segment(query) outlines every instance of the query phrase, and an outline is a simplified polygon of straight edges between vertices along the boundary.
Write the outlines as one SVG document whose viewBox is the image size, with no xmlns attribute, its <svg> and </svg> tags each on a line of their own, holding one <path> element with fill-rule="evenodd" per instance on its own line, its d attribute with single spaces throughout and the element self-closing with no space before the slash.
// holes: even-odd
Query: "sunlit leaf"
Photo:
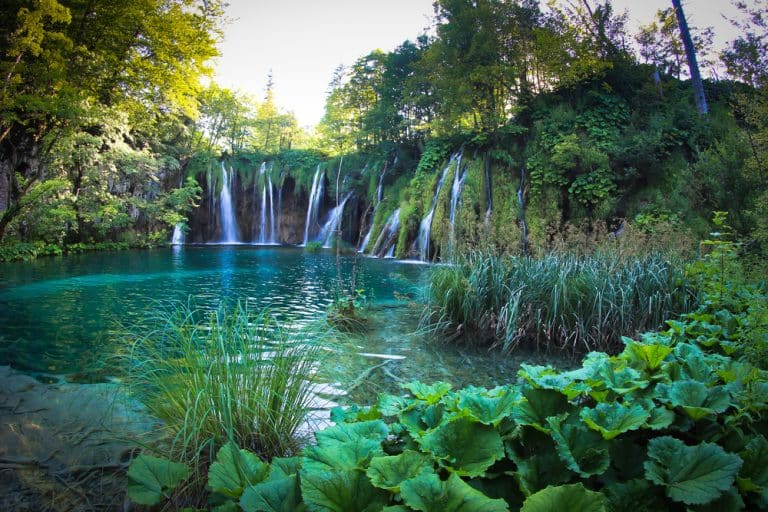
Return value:
<svg viewBox="0 0 768 512">
<path fill-rule="evenodd" d="M 617 402 L 597 404 L 596 408 L 586 408 L 581 411 L 580 415 L 583 421 L 591 428 L 600 432 L 605 439 L 611 439 L 625 432 L 640 428 L 646 421 L 650 417 L 650 413 L 641 406 L 637 404 L 629 406 L 625 406 Z"/>
</svg>

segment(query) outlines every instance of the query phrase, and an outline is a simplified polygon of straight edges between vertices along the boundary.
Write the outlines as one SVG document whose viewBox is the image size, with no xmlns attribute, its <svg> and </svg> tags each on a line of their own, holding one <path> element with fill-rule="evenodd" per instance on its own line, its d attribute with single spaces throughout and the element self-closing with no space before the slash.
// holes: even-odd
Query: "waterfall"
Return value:
<svg viewBox="0 0 768 512">
<path fill-rule="evenodd" d="M 260 227 L 258 243 L 261 244 L 266 244 L 267 242 L 266 232 L 267 218 L 267 203 L 266 182 L 262 187 L 260 218 Z"/>
<path fill-rule="evenodd" d="M 222 185 L 220 195 L 220 199 L 222 234 L 221 243 L 239 243 L 237 232 L 238 232 L 237 222 L 232 202 L 231 189 L 231 181 L 223 162 L 222 163 Z M 234 174 L 232 169 L 230 166 L 230 173 Z"/>
<path fill-rule="evenodd" d="M 323 248 L 330 248 L 332 244 L 336 231 L 340 230 L 341 220 L 345 204 L 351 195 L 352 194 L 347 194 L 339 204 L 329 212 L 327 220 L 321 229 L 318 237 L 318 241 L 323 241 Z"/>
<path fill-rule="evenodd" d="M 399 226 L 400 216 L 400 208 L 397 208 L 390 216 L 386 222 L 373 248 L 372 253 L 377 255 L 380 257 L 388 257 L 390 252 L 394 255 L 394 249 Z"/>
<path fill-rule="evenodd" d="M 357 253 L 364 253 L 365 250 L 370 240 L 371 234 L 373 228 L 373 224 L 363 239 L 359 249 Z"/>
<path fill-rule="evenodd" d="M 429 255 L 430 234 L 432 221 L 439 196 L 444 181 L 455 159 L 460 157 L 460 153 L 455 153 L 451 158 L 448 164 L 445 168 L 437 185 L 430 210 L 425 217 L 421 220 L 418 235 L 416 241 L 416 245 L 419 252 L 419 256 L 420 260 L 425 261 L 428 259 Z"/>
<path fill-rule="evenodd" d="M 318 164 L 314 177 L 309 198 L 303 246 L 309 242 L 310 229 L 316 225 L 318 221 L 318 212 L 322 195 L 323 187 L 323 176 L 320 169 L 320 165 Z"/>
<path fill-rule="evenodd" d="M 171 245 L 183 245 L 185 242 L 185 237 L 184 226 L 181 222 L 175 224 L 173 232 L 171 241 Z M 183 174 L 180 179 L 179 188 L 183 188 Z"/>
<path fill-rule="evenodd" d="M 521 167 L 520 174 L 520 184 L 517 192 L 517 196 L 520 208 L 520 220 L 522 233 L 521 238 L 522 252 L 527 255 L 529 251 L 527 236 L 527 225 L 525 215 L 525 210 L 526 206 L 524 198 L 525 178 L 525 167 Z"/>
<path fill-rule="evenodd" d="M 185 234 L 183 228 L 183 223 L 177 223 L 174 227 L 171 243 L 173 245 L 183 245 L 185 242 Z"/>
<path fill-rule="evenodd" d="M 269 197 L 270 213 L 270 231 L 269 244 L 275 244 L 275 210 L 274 205 L 273 186 L 271 178 L 271 174 L 268 180 L 269 186 L 268 193 Z"/>
<path fill-rule="evenodd" d="M 455 221 L 458 210 L 461 203 L 461 195 L 464 182 L 466 178 L 466 167 L 463 173 L 461 171 L 461 156 L 458 157 L 451 193 L 449 219 L 449 252 L 452 259 L 456 241 Z"/>
<path fill-rule="evenodd" d="M 358 253 L 364 253 L 367 246 L 370 241 L 371 234 L 374 228 L 373 219 L 374 219 L 379 206 L 383 198 L 383 182 L 385 174 L 387 169 L 386 164 L 379 178 L 376 194 L 376 203 L 374 207 L 373 211 L 371 215 L 371 225 L 360 246 Z"/>
</svg>

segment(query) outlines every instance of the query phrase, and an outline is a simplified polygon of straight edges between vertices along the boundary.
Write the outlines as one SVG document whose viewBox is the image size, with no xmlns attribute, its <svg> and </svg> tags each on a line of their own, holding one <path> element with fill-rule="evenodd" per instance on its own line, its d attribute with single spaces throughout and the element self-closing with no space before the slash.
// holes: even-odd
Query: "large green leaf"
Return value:
<svg viewBox="0 0 768 512">
<path fill-rule="evenodd" d="M 336 443 L 326 446 L 311 446 L 304 449 L 302 455 L 302 467 L 313 472 L 320 472 L 332 470 L 348 470 L 366 467 L 371 457 L 384 455 L 381 443 L 373 440 L 362 438 L 357 438 L 345 443 Z"/>
<path fill-rule="evenodd" d="M 437 402 L 451 390 L 452 385 L 445 382 L 439 381 L 429 385 L 418 382 L 411 382 L 400 386 L 408 390 L 413 394 L 413 396 L 430 404 L 433 404 Z"/>
<path fill-rule="evenodd" d="M 732 404 L 730 394 L 724 386 L 717 386 L 709 388 L 703 383 L 693 380 L 680 380 L 669 384 L 661 384 L 657 386 L 657 392 L 660 400 L 669 403 L 673 406 L 682 408 L 690 418 L 696 421 L 708 415 L 712 415 L 723 412 Z"/>
<path fill-rule="evenodd" d="M 531 429 L 525 431 L 518 439 L 506 441 L 506 449 L 508 456 L 517 466 L 514 476 L 522 492 L 527 496 L 532 494 L 550 485 L 555 485 L 566 483 L 572 478 L 573 474 L 561 459 L 556 450 L 554 442 L 549 435 Z"/>
<path fill-rule="evenodd" d="M 168 460 L 147 455 L 139 455 L 131 463 L 127 473 L 129 479 L 128 492 L 129 498 L 137 504 L 148 505 L 154 505 L 160 502 L 162 498 L 167 497 L 178 485 L 189 477 L 189 469 L 186 465 Z"/>
<path fill-rule="evenodd" d="M 425 473 L 430 473 L 434 471 L 434 463 L 428 456 L 412 450 L 406 450 L 397 456 L 376 457 L 372 459 L 366 472 L 372 484 L 377 487 L 391 491 L 396 493 L 400 491 L 400 486 L 403 481 L 411 479 Z"/>
<path fill-rule="evenodd" d="M 208 478 L 208 487 L 215 492 L 233 498 L 239 498 L 246 486 L 261 482 L 266 478 L 269 466 L 263 462 L 254 454 L 246 450 L 242 450 L 233 442 L 229 442 L 220 449 L 214 462 L 209 469 Z"/>
<path fill-rule="evenodd" d="M 547 418 L 569 412 L 573 409 L 564 395 L 557 391 L 545 389 L 537 389 L 525 386 L 522 390 L 522 394 L 524 398 L 514 410 L 512 416 L 517 423 L 531 426 L 543 432 L 548 433 Z"/>
<path fill-rule="evenodd" d="M 757 436 L 748 442 L 744 450 L 740 454 L 744 462 L 739 473 L 739 477 L 738 484 L 740 489 L 745 492 L 753 492 L 759 495 L 758 501 L 761 507 L 768 508 L 768 441 L 762 436 Z"/>
<path fill-rule="evenodd" d="M 695 446 L 687 446 L 681 441 L 669 436 L 651 439 L 648 445 L 648 459 L 644 465 L 646 478 L 657 484 L 665 487 L 667 496 L 676 501 L 688 504 L 704 504 L 712 501 L 731 487 L 742 463 L 741 459 L 736 455 L 725 452 L 720 446 L 708 443 L 701 443 Z"/>
<path fill-rule="evenodd" d="M 649 417 L 643 427 L 654 430 L 660 430 L 669 427 L 675 420 L 675 412 L 662 405 L 657 405 L 651 398 L 641 401 L 644 408 L 650 412 Z"/>
<path fill-rule="evenodd" d="M 304 509 L 297 475 L 291 476 L 279 479 L 269 480 L 246 488 L 239 502 L 241 508 L 246 512 L 297 512 Z"/>
<path fill-rule="evenodd" d="M 550 389 L 563 392 L 573 383 L 572 374 L 561 371 L 550 366 L 530 365 L 522 363 L 518 375 L 530 383 L 533 387 L 543 389 Z"/>
<path fill-rule="evenodd" d="M 508 507 L 505 501 L 501 499 L 491 499 L 470 486 L 454 473 L 445 481 L 441 481 L 436 474 L 431 473 L 403 482 L 401 489 L 401 495 L 405 504 L 415 510 L 426 512 L 508 512 Z"/>
<path fill-rule="evenodd" d="M 590 375 L 585 381 L 594 391 L 593 396 L 599 399 L 602 395 L 599 391 L 610 391 L 618 395 L 623 395 L 639 389 L 643 389 L 648 386 L 648 380 L 643 380 L 640 373 L 636 370 L 627 366 L 625 361 L 600 353 L 590 353 L 583 365 L 590 370 Z"/>
<path fill-rule="evenodd" d="M 497 430 L 485 425 L 473 421 L 466 417 L 455 417 L 417 440 L 421 447 L 435 456 L 443 466 L 463 476 L 473 477 L 482 475 L 486 470 L 498 460 L 504 457 L 504 450 L 501 438 Z"/>
<path fill-rule="evenodd" d="M 321 471 L 303 469 L 300 471 L 301 489 L 303 499 L 309 510 L 320 512 L 346 512 L 379 511 L 387 504 L 390 494 L 386 491 L 373 487 L 362 470 L 334 471 Z"/>
<path fill-rule="evenodd" d="M 324 446 L 335 443 L 345 443 L 360 438 L 368 439 L 381 442 L 387 437 L 389 430 L 386 424 L 380 420 L 373 420 L 354 423 L 344 423 L 329 427 L 315 434 L 319 445 Z"/>
<path fill-rule="evenodd" d="M 662 362 L 672 353 L 673 348 L 668 346 L 652 343 L 640 343 L 628 338 L 623 338 L 626 345 L 622 355 L 633 367 L 652 375 L 660 369 Z"/>
<path fill-rule="evenodd" d="M 663 511 L 669 509 L 669 503 L 660 487 L 655 486 L 645 479 L 640 478 L 622 482 L 612 483 L 606 486 L 604 491 L 608 499 L 608 509 L 612 512 L 641 511 Z"/>
<path fill-rule="evenodd" d="M 586 408 L 581 411 L 580 415 L 583 421 L 591 428 L 601 433 L 604 439 L 611 439 L 625 432 L 636 429 L 643 425 L 651 414 L 638 404 L 627 406 L 621 404 L 617 402 L 598 404 L 594 409 L 590 408 Z"/>
<path fill-rule="evenodd" d="M 486 392 L 475 389 L 463 390 L 458 393 L 459 399 L 458 404 L 459 408 L 469 413 L 470 417 L 478 421 L 487 425 L 498 426 L 502 420 L 509 416 L 512 412 L 517 404 L 521 401 L 521 396 L 518 390 L 510 386 L 506 386 Z"/>
<path fill-rule="evenodd" d="M 399 396 L 385 394 L 381 394 L 378 398 L 377 408 L 378 408 L 384 416 L 397 416 L 410 405 L 410 400 Z"/>
<path fill-rule="evenodd" d="M 547 419 L 551 429 L 551 435 L 555 443 L 558 454 L 568 468 L 586 478 L 593 475 L 603 474 L 610 464 L 610 457 L 608 447 L 600 435 L 584 426 L 576 415 L 561 415 Z"/>
<path fill-rule="evenodd" d="M 556 486 L 550 486 L 530 496 L 526 499 L 520 512 L 550 512 L 563 511 L 586 512 L 606 512 L 606 498 L 600 493 L 587 490 L 582 483 L 568 485 Z"/>
<path fill-rule="evenodd" d="M 280 479 L 297 474 L 301 465 L 301 459 L 298 457 L 290 457 L 286 458 L 280 457 L 276 457 L 271 460 L 268 474 L 266 480 L 273 480 Z"/>
<path fill-rule="evenodd" d="M 667 370 L 673 380 L 683 380 L 688 379 L 701 382 L 708 385 L 714 384 L 718 379 L 716 372 L 724 363 L 724 360 L 710 354 L 706 354 L 697 346 L 687 343 L 678 343 L 674 349 L 679 365 L 670 365 Z"/>
</svg>

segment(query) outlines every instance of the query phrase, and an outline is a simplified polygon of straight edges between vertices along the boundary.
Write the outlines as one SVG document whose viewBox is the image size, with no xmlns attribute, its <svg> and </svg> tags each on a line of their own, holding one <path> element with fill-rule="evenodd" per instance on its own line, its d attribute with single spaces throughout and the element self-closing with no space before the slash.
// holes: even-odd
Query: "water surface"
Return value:
<svg viewBox="0 0 768 512">
<path fill-rule="evenodd" d="M 298 329 L 322 318 L 332 302 L 337 281 L 336 258 L 331 252 L 309 253 L 296 248 L 237 246 L 186 246 L 159 250 L 97 253 L 38 259 L 32 262 L 0 264 L 0 362 L 31 373 L 65 375 L 69 380 L 98 381 L 116 372 L 109 358 L 121 351 L 123 342 L 115 334 L 120 324 L 129 325 L 156 309 L 188 301 L 205 310 L 214 310 L 222 304 L 246 300 L 251 308 L 269 307 L 287 328 Z M 356 267 L 356 288 L 363 289 L 371 301 L 371 331 L 342 341 L 338 355 L 325 361 L 332 396 L 345 395 L 348 389 L 352 398 L 370 400 L 380 391 L 397 391 L 400 382 L 417 379 L 426 381 L 447 380 L 458 386 L 469 384 L 490 386 L 514 380 L 519 358 L 434 344 L 414 335 L 420 306 L 419 291 L 424 285 L 429 267 L 390 260 L 341 257 L 341 276 L 347 282 Z"/>
</svg>

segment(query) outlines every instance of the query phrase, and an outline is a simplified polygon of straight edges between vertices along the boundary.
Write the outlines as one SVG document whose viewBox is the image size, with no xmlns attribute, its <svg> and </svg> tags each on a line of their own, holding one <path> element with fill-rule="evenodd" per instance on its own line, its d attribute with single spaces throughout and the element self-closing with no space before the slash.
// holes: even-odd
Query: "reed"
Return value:
<svg viewBox="0 0 768 512">
<path fill-rule="evenodd" d="M 421 318 L 422 328 L 445 339 L 452 339 L 487 345 L 509 351 L 525 345 L 547 350 L 558 349 L 576 353 L 597 350 L 612 352 L 622 349 L 621 337 L 658 328 L 668 319 L 695 308 L 695 296 L 684 276 L 683 263 L 670 260 L 658 253 L 628 258 L 609 253 L 585 256 L 557 253 L 540 258 L 510 257 L 477 252 L 463 256 L 457 264 L 435 269 L 430 278 L 427 304 Z"/>
<path fill-rule="evenodd" d="M 305 424 L 313 398 L 313 379 L 319 360 L 319 347 L 312 334 L 289 332 L 276 323 L 267 310 L 253 312 L 239 303 L 234 309 L 203 313 L 185 305 L 160 312 L 130 328 L 133 338 L 128 359 L 127 382 L 133 394 L 142 401 L 151 413 L 163 422 L 171 440 L 164 455 L 202 469 L 224 443 L 231 440 L 267 459 L 294 453 L 301 446 L 300 431 Z"/>
</svg>

